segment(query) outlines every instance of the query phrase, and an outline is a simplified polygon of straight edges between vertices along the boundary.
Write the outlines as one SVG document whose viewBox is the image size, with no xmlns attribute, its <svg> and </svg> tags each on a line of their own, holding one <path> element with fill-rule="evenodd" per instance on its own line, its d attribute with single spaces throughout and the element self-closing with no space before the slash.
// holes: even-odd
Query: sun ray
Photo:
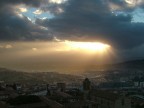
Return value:
<svg viewBox="0 0 144 108">
<path fill-rule="evenodd" d="M 81 50 L 93 51 L 96 52 L 96 51 L 99 52 L 103 52 L 109 49 L 110 47 L 110 45 L 99 42 L 79 42 L 69 41 L 65 41 L 66 45 L 69 46 L 71 49 L 78 50 L 76 49 Z"/>
</svg>

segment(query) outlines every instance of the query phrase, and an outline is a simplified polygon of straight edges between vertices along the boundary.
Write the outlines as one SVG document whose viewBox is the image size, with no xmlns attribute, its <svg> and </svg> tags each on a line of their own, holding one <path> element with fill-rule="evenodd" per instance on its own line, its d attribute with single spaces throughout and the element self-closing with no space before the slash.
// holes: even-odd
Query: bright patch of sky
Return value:
<svg viewBox="0 0 144 108">
<path fill-rule="evenodd" d="M 132 13 L 133 17 L 132 22 L 134 22 L 139 23 L 137 22 L 141 23 L 144 23 L 144 10 L 140 8 L 138 8 Z"/>
<path fill-rule="evenodd" d="M 27 8 L 25 8 L 21 7 L 20 9 L 19 7 L 19 11 L 25 13 L 23 12 L 27 12 Z"/>
<path fill-rule="evenodd" d="M 55 3 L 60 4 L 67 1 L 68 0 L 50 0 L 51 3 Z"/>
<path fill-rule="evenodd" d="M 128 14 L 128 13 L 121 11 L 112 11 L 112 14 L 116 16 L 123 15 L 127 16 Z"/>
<path fill-rule="evenodd" d="M 121 15 L 125 15 L 126 16 L 130 14 L 132 15 L 132 21 L 130 22 L 135 23 L 144 23 L 144 10 L 140 8 L 136 8 L 138 9 L 135 9 L 132 13 L 120 11 L 112 11 L 112 14 L 116 16 Z"/>
<path fill-rule="evenodd" d="M 43 19 L 44 18 L 48 18 L 49 19 L 54 18 L 54 15 L 48 12 L 43 12 L 40 14 L 33 14 L 39 9 L 35 8 L 31 8 L 27 9 L 27 12 L 21 13 L 23 15 L 29 18 L 33 21 L 37 18 Z"/>
</svg>

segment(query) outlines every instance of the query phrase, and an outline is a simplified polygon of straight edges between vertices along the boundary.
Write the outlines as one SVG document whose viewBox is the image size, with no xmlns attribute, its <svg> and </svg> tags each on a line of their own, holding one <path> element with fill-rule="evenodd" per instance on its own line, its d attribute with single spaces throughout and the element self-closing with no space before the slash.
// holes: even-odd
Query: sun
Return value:
<svg viewBox="0 0 144 108">
<path fill-rule="evenodd" d="M 85 50 L 101 52 L 108 50 L 110 47 L 110 45 L 99 42 L 79 42 L 69 41 L 64 42 L 72 49 Z"/>
</svg>

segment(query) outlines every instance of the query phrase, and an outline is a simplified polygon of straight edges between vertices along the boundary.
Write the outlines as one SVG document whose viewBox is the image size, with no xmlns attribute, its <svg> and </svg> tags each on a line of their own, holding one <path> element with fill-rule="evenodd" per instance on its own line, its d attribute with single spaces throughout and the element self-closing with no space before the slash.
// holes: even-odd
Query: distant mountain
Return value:
<svg viewBox="0 0 144 108">
<path fill-rule="evenodd" d="M 93 75 L 93 77 L 95 76 L 110 73 L 108 72 L 112 73 L 113 70 L 114 72 L 119 70 L 120 73 L 125 73 L 123 74 L 129 73 L 136 72 L 140 71 L 144 73 L 144 59 L 140 60 L 134 60 L 122 62 L 113 64 L 96 65 L 90 66 L 92 67 L 91 69 L 93 70 L 89 70 L 85 71 L 85 73 L 89 73 L 89 74 Z M 94 76 L 93 74 L 94 72 Z"/>
<path fill-rule="evenodd" d="M 54 72 L 37 72 L 33 73 L 21 72 L 16 71 L 3 68 L 0 68 L 0 81 L 4 81 L 10 83 L 16 82 L 25 83 L 47 83 L 62 82 L 76 82 L 80 79 L 82 79 L 78 76 L 70 75 L 66 74 L 62 74 Z"/>
<path fill-rule="evenodd" d="M 131 68 L 144 69 L 144 59 L 140 60 L 136 60 L 126 61 L 124 62 L 111 65 L 111 66 L 116 67 L 120 67 Z"/>
<path fill-rule="evenodd" d="M 122 62 L 113 64 L 104 64 L 100 65 L 102 64 L 99 65 L 95 64 L 97 65 L 93 64 L 95 65 L 91 65 L 91 69 L 90 67 L 88 71 L 92 69 L 95 73 L 95 71 L 104 70 L 119 69 L 137 69 L 144 70 L 144 59 L 141 60 L 134 60 Z M 101 74 L 101 71 L 100 72 Z"/>
<path fill-rule="evenodd" d="M 0 81 L 4 81 L 9 83 L 13 82 L 28 83 L 47 83 L 64 82 L 81 82 L 82 77 L 74 75 L 66 74 L 62 74 L 55 72 L 38 72 L 32 73 L 16 71 L 3 68 L 0 68 Z M 106 75 L 111 77 L 114 72 L 115 74 L 115 70 L 127 70 L 125 71 L 118 71 L 119 73 L 118 77 L 119 76 L 120 78 L 120 75 L 127 76 L 130 74 L 137 72 L 143 72 L 144 70 L 144 60 L 131 60 L 133 61 L 128 61 L 120 63 L 115 64 L 101 65 L 95 66 L 97 65 L 92 66 L 94 67 L 94 70 L 92 71 L 87 70 L 89 71 L 84 72 L 84 76 L 91 77 L 96 77 L 98 80 L 97 76 L 101 76 L 101 77 Z M 103 71 L 98 71 L 100 70 L 105 70 Z M 129 70 L 131 71 L 126 71 Z M 112 71 L 113 69 L 114 71 Z M 86 76 L 85 74 L 86 72 Z"/>
<path fill-rule="evenodd" d="M 136 60 L 121 62 L 122 63 L 111 64 L 99 65 L 95 66 L 95 69 L 89 71 L 89 70 L 84 73 L 85 76 L 88 76 L 89 79 L 90 77 L 93 81 L 98 82 L 107 82 L 112 81 L 117 82 L 124 81 L 128 81 L 132 80 L 135 76 L 144 76 L 144 61 L 143 59 L 141 60 Z"/>
</svg>

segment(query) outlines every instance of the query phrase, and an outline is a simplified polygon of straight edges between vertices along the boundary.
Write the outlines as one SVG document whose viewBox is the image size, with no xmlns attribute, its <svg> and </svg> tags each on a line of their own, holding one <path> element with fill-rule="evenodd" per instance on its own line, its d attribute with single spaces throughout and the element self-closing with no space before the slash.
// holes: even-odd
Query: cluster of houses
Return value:
<svg viewBox="0 0 144 108">
<path fill-rule="evenodd" d="M 0 82 L 0 108 L 144 108 L 144 90 L 143 92 L 144 83 L 141 82 L 142 80 L 135 78 L 134 81 L 134 88 L 124 89 L 125 90 L 113 89 L 93 88 L 91 84 L 91 81 L 87 78 L 86 77 L 80 87 L 69 87 L 65 84 L 67 83 L 58 83 L 55 85 L 44 84 L 38 85 L 24 85 L 16 83 L 14 84 L 9 85 L 4 83 L 5 82 Z"/>
</svg>

